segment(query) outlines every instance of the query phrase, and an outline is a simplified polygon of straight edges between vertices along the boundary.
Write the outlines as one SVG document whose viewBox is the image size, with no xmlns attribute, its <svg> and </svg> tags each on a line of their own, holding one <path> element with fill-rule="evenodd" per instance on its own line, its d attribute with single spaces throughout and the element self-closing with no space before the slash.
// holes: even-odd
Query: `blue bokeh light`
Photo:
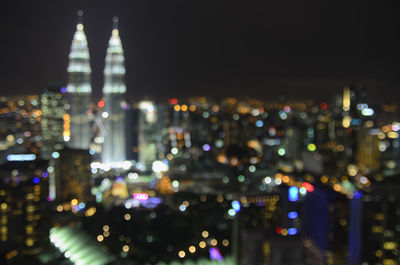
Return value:
<svg viewBox="0 0 400 265">
<path fill-rule="evenodd" d="M 233 209 L 237 212 L 239 212 L 241 209 L 241 205 L 239 201 L 234 200 L 231 204 Z"/>
<path fill-rule="evenodd" d="M 298 213 L 293 211 L 288 213 L 288 218 L 290 219 L 294 219 L 298 218 Z"/>
<path fill-rule="evenodd" d="M 298 232 L 297 228 L 290 228 L 287 230 L 288 234 L 289 235 L 296 235 Z"/>
<path fill-rule="evenodd" d="M 354 194 L 354 198 L 359 199 L 363 198 L 362 197 L 362 192 L 360 191 L 355 191 Z"/>
<path fill-rule="evenodd" d="M 293 202 L 298 200 L 299 196 L 299 188 L 294 186 L 290 187 L 289 188 L 288 193 L 289 201 L 292 201 Z"/>
</svg>

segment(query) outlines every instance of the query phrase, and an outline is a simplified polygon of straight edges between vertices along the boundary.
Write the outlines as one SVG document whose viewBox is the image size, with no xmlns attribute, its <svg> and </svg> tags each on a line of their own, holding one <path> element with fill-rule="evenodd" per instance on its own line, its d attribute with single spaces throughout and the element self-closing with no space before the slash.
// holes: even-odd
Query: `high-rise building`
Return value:
<svg viewBox="0 0 400 265">
<path fill-rule="evenodd" d="M 91 140 L 90 119 L 88 114 L 91 97 L 91 90 L 90 77 L 91 73 L 90 60 L 86 37 L 84 31 L 83 23 L 78 23 L 73 39 L 69 56 L 69 64 L 67 69 L 69 76 L 67 87 L 69 108 L 70 124 L 70 135 L 64 135 L 64 140 L 68 142 L 68 147 L 76 149 L 89 149 Z M 82 12 L 77 14 L 81 16 Z"/>
<path fill-rule="evenodd" d="M 46 242 L 49 224 L 45 222 L 47 213 L 46 208 L 48 188 L 48 162 L 44 160 L 24 160 L 24 155 L 19 155 L 20 159 L 16 159 L 0 166 L 0 252 L 0 262 L 5 255 L 7 260 L 5 264 L 14 264 L 26 262 L 36 264 L 34 256 L 41 252 Z"/>
<path fill-rule="evenodd" d="M 139 156 L 138 152 L 139 146 L 138 140 L 139 122 L 139 115 L 140 110 L 138 108 L 134 107 L 130 107 L 126 112 L 126 125 L 125 129 L 126 133 L 126 148 L 127 160 L 133 160 L 138 161 L 138 156 Z"/>
<path fill-rule="evenodd" d="M 138 134 L 139 152 L 139 161 L 142 171 L 151 170 L 152 164 L 157 158 L 156 155 L 156 142 L 155 135 L 156 137 L 155 125 L 157 117 L 156 116 L 156 108 L 154 103 L 150 101 L 141 101 L 139 104 L 140 113 L 139 111 L 139 130 Z"/>
<path fill-rule="evenodd" d="M 125 129 L 125 118 L 124 101 L 126 89 L 124 79 L 125 71 L 123 50 L 117 26 L 118 18 L 114 18 L 114 26 L 107 50 L 104 73 L 104 84 L 103 91 L 105 98 L 105 108 L 103 114 L 105 130 L 105 139 L 103 144 L 102 157 L 102 162 L 116 168 L 118 164 L 126 160 Z"/>
<path fill-rule="evenodd" d="M 400 257 L 399 249 L 400 235 L 400 208 L 398 207 L 400 202 L 398 194 L 400 187 L 398 180 L 391 179 L 391 180 L 373 183 L 370 191 L 364 193 L 363 196 L 361 211 L 362 219 L 361 233 L 362 237 L 361 245 L 359 249 L 361 252 L 361 264 L 398 264 Z"/>
<path fill-rule="evenodd" d="M 358 167 L 363 174 L 369 174 L 372 172 L 376 172 L 380 169 L 381 165 L 381 152 L 379 149 L 379 140 L 377 136 L 377 130 L 372 129 L 364 128 L 357 132 L 357 147 L 355 155 L 356 160 Z"/>
<path fill-rule="evenodd" d="M 55 179 L 55 199 L 58 201 L 68 201 L 72 199 L 76 199 L 79 201 L 89 201 L 93 199 L 90 193 L 90 170 L 91 156 L 87 150 L 83 150 L 69 149 L 65 148 L 59 158 L 54 160 L 54 172 L 49 173 L 51 178 L 54 173 Z"/>
<path fill-rule="evenodd" d="M 44 89 L 41 95 L 40 99 L 42 115 L 41 122 L 41 131 L 43 143 L 41 149 L 41 154 L 44 159 L 49 159 L 52 153 L 63 148 L 63 136 L 64 122 L 63 118 L 65 113 L 65 104 L 64 97 L 62 92 L 64 88 L 60 88 L 56 86 Z"/>
<path fill-rule="evenodd" d="M 358 258 L 357 249 L 359 245 L 359 233 L 357 225 L 359 225 L 359 201 L 358 197 L 352 202 L 342 195 L 324 187 L 316 187 L 312 192 L 308 192 L 304 202 L 302 214 L 303 218 L 302 229 L 302 234 L 304 242 L 305 259 L 309 261 L 308 264 L 361 264 L 359 263 L 354 263 Z"/>
</svg>

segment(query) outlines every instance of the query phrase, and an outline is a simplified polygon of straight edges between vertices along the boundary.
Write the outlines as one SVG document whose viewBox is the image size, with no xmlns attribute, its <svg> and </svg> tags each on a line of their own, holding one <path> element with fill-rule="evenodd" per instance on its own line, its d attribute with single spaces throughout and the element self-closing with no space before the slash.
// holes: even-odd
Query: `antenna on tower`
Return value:
<svg viewBox="0 0 400 265">
<path fill-rule="evenodd" d="M 78 10 L 77 12 L 78 18 L 78 24 L 82 24 L 83 20 L 83 14 L 84 14 L 82 10 Z"/>
<path fill-rule="evenodd" d="M 118 17 L 113 17 L 113 27 L 114 29 L 118 29 L 118 25 L 119 19 Z"/>
</svg>

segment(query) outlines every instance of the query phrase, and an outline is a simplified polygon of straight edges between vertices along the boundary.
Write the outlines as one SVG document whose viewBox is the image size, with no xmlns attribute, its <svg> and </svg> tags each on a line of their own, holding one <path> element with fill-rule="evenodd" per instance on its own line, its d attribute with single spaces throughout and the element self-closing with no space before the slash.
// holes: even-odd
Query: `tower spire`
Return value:
<svg viewBox="0 0 400 265">
<path fill-rule="evenodd" d="M 118 26 L 119 18 L 117 17 L 113 17 L 113 27 L 112 36 L 118 36 L 119 34 Z"/>
<path fill-rule="evenodd" d="M 115 93 L 126 93 L 126 88 L 124 80 L 125 71 L 124 60 L 125 62 L 121 40 L 119 35 L 118 24 L 118 17 L 113 17 L 114 27 L 109 41 L 106 55 L 106 59 L 104 73 L 104 83 L 103 92 L 104 94 Z"/>
<path fill-rule="evenodd" d="M 78 10 L 77 12 L 78 20 L 77 19 L 78 24 L 82 24 L 83 22 L 83 16 L 84 12 L 82 10 Z"/>
<path fill-rule="evenodd" d="M 83 24 L 78 22 L 74 36 L 72 41 L 71 48 L 69 56 L 69 64 L 67 70 L 69 74 L 69 81 L 67 87 L 67 91 L 70 93 L 91 93 L 90 79 L 90 75 L 91 71 L 90 62 L 89 52 L 87 43 L 87 39 L 85 34 Z M 78 11 L 78 15 L 82 15 L 82 11 Z"/>
<path fill-rule="evenodd" d="M 119 18 L 117 17 L 113 17 L 113 29 L 118 29 Z"/>
</svg>

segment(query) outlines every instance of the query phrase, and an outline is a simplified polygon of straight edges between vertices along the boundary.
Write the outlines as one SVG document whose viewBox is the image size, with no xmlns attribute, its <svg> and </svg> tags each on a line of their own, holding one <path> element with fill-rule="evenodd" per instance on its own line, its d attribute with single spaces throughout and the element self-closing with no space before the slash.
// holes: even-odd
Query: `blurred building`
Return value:
<svg viewBox="0 0 400 265">
<path fill-rule="evenodd" d="M 65 88 L 56 87 L 50 87 L 43 90 L 40 99 L 42 115 L 41 122 L 41 133 L 42 137 L 41 156 L 45 159 L 49 159 L 54 151 L 58 151 L 62 149 L 64 145 L 63 133 L 64 129 L 65 99 L 63 93 Z"/>
<path fill-rule="evenodd" d="M 46 208 L 48 189 L 48 182 L 47 161 L 35 160 L 30 161 L 17 161 L 9 162 L 0 166 L 0 253 L 0 260 L 6 261 L 6 264 L 10 263 L 21 262 L 24 257 L 31 257 L 41 252 L 47 241 L 49 223 L 46 218 Z M 20 159 L 23 160 L 23 155 Z"/>
<path fill-rule="evenodd" d="M 79 201 L 88 201 L 92 200 L 90 189 L 91 185 L 90 184 L 91 171 L 90 166 L 91 160 L 91 156 L 87 150 L 69 149 L 65 148 L 61 153 L 59 158 L 53 160 L 54 164 L 54 172 L 50 172 L 54 175 L 55 182 L 51 184 L 56 185 L 50 189 L 55 190 L 55 197 L 57 201 L 69 201 L 72 199 L 76 199 Z"/>
<path fill-rule="evenodd" d="M 241 230 L 240 237 L 238 241 L 239 249 L 238 264 L 271 265 L 284 265 L 289 264 L 298 265 L 303 264 L 303 254 L 302 243 L 299 236 L 299 229 L 292 225 L 295 222 L 300 223 L 300 216 L 296 211 L 296 216 L 291 216 L 290 222 L 288 222 L 288 214 L 292 207 L 287 194 L 287 189 L 281 189 L 279 195 L 272 192 L 268 194 L 247 197 L 245 201 L 241 200 L 246 205 L 239 214 L 239 226 Z"/>
<path fill-rule="evenodd" d="M 383 179 L 381 178 L 390 179 L 395 179 L 400 173 L 400 142 L 399 137 L 400 123 L 392 121 L 396 119 L 391 119 L 392 122 L 388 124 L 385 123 L 379 131 L 377 136 L 379 140 L 379 150 L 382 154 L 381 157 L 382 177 L 379 177 L 379 174 L 377 179 Z"/>
<path fill-rule="evenodd" d="M 124 105 L 126 105 L 125 98 L 126 88 L 124 79 L 125 71 L 123 50 L 117 26 L 118 19 L 114 17 L 114 28 L 108 44 L 104 73 L 104 83 L 103 92 L 105 99 L 105 105 L 103 114 L 105 131 L 105 137 L 102 152 L 102 162 L 112 167 L 118 167 L 119 164 L 126 160 L 125 122 L 125 112 Z"/>
<path fill-rule="evenodd" d="M 363 128 L 357 132 L 357 148 L 355 156 L 357 164 L 360 170 L 364 174 L 369 174 L 372 172 L 376 172 L 380 169 L 381 165 L 381 153 L 379 149 L 379 140 L 377 136 L 378 132 L 375 130 L 367 128 Z"/>
<path fill-rule="evenodd" d="M 126 112 L 126 125 L 125 129 L 126 139 L 126 148 L 127 160 L 131 160 L 138 161 L 139 154 L 138 153 L 139 149 L 139 145 L 138 141 L 139 141 L 138 135 L 139 131 L 139 115 L 140 110 L 135 107 L 130 107 Z"/>
<path fill-rule="evenodd" d="M 150 171 L 152 167 L 152 163 L 157 159 L 156 140 L 156 132 L 157 112 L 156 107 L 153 102 L 149 101 L 140 101 L 139 104 L 139 121 L 138 134 L 138 145 L 139 157 L 138 161 L 140 165 L 142 171 Z"/>
<path fill-rule="evenodd" d="M 399 247 L 400 237 L 400 210 L 399 206 L 400 200 L 398 195 L 400 188 L 398 179 L 396 180 L 390 180 L 379 183 L 375 183 L 370 192 L 363 193 L 362 204 L 362 223 L 361 230 L 362 239 L 360 247 L 360 261 L 364 263 L 375 264 L 398 264 L 400 257 L 400 251 Z"/>
<path fill-rule="evenodd" d="M 79 149 L 89 149 L 92 136 L 91 131 L 91 126 L 89 117 L 91 97 L 91 81 L 90 77 L 91 73 L 90 58 L 88 49 L 86 36 L 84 32 L 84 28 L 82 23 L 78 23 L 73 39 L 69 56 L 68 72 L 69 78 L 67 86 L 68 98 L 68 110 L 70 125 L 70 130 L 64 133 L 64 138 L 70 148 Z"/>
<path fill-rule="evenodd" d="M 325 264 L 329 265 L 350 264 L 356 263 L 349 263 L 348 256 L 357 255 L 357 253 L 351 252 L 349 245 L 349 233 L 353 232 L 349 228 L 349 217 L 351 214 L 349 202 L 345 197 L 326 188 L 315 188 L 313 192 L 308 193 L 304 203 L 302 232 L 303 234 L 305 257 L 307 264 Z M 353 241 L 359 243 L 360 238 L 358 233 L 358 238 L 352 238 Z"/>
</svg>

